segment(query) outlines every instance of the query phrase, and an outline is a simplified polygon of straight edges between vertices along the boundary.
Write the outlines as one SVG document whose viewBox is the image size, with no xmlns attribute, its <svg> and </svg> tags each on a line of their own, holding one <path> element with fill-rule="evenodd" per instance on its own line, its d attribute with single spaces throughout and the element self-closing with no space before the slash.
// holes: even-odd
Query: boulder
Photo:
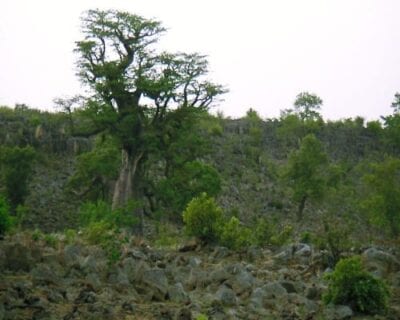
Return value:
<svg viewBox="0 0 400 320">
<path fill-rule="evenodd" d="M 30 249 L 18 243 L 12 243 L 6 244 L 3 248 L 3 257 L 6 259 L 2 262 L 5 269 L 16 272 L 21 271 L 29 272 L 34 265 L 35 260 L 33 258 Z"/>
<path fill-rule="evenodd" d="M 237 298 L 235 292 L 227 286 L 223 285 L 218 290 L 215 295 L 216 300 L 225 306 L 235 306 L 237 303 Z"/>
<path fill-rule="evenodd" d="M 171 301 L 178 303 L 182 303 L 186 304 L 190 302 L 190 299 L 188 295 L 185 291 L 183 287 L 182 283 L 177 283 L 169 287 L 168 292 L 168 296 Z"/>
<path fill-rule="evenodd" d="M 263 289 L 265 293 L 265 297 L 268 299 L 273 299 L 283 297 L 287 295 L 287 290 L 278 282 L 272 282 L 263 286 L 262 289 Z"/>
<path fill-rule="evenodd" d="M 250 292 L 252 288 L 256 283 L 256 279 L 254 278 L 252 274 L 244 270 L 242 270 L 242 271 L 230 278 L 227 282 L 227 283 L 233 290 L 236 294 L 241 295 L 245 292 L 248 291 Z"/>
<path fill-rule="evenodd" d="M 162 301 L 166 299 L 168 291 L 168 281 L 166 276 L 164 270 L 155 268 L 151 268 L 153 269 L 146 270 L 143 275 L 142 282 L 143 286 L 142 289 L 145 290 L 150 297 L 151 300 Z"/>
<path fill-rule="evenodd" d="M 328 307 L 324 309 L 324 319 L 329 320 L 344 320 L 351 319 L 353 315 L 353 311 L 352 310 L 349 306 L 343 305 L 329 305 Z"/>
<path fill-rule="evenodd" d="M 378 276 L 386 276 L 388 273 L 400 271 L 400 261 L 393 255 L 382 250 L 373 247 L 369 248 L 363 252 L 362 256 L 364 259 L 368 270 L 374 272 Z"/>
<path fill-rule="evenodd" d="M 49 265 L 41 263 L 42 264 L 38 264 L 32 271 L 31 274 L 33 282 L 36 285 L 46 285 L 51 284 L 55 285 L 60 284 L 61 280 L 61 278 L 57 273 L 56 275 L 55 269 L 50 267 Z"/>
</svg>

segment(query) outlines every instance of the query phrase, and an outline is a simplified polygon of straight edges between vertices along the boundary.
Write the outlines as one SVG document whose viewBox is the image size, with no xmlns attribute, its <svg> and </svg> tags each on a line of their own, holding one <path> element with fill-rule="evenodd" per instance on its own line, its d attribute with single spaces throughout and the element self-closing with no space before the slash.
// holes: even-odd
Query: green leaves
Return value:
<svg viewBox="0 0 400 320">
<path fill-rule="evenodd" d="M 203 241 L 210 242 L 217 240 L 219 236 L 223 215 L 222 209 L 218 206 L 213 198 L 208 197 L 206 193 L 203 193 L 199 196 L 192 199 L 183 213 L 183 219 L 186 229 L 188 235 L 197 237 Z"/>
<path fill-rule="evenodd" d="M 380 163 L 375 163 L 370 165 L 370 172 L 364 175 L 363 179 L 367 186 L 367 189 L 362 202 L 362 207 L 374 223 L 389 229 L 392 236 L 397 237 L 400 233 L 400 159 L 394 158 L 388 158 Z"/>
<path fill-rule="evenodd" d="M 349 304 L 357 311 L 368 314 L 384 313 L 387 308 L 389 293 L 388 289 L 384 282 L 374 277 L 363 269 L 360 257 L 357 256 L 345 259 L 339 261 L 333 273 L 327 276 L 328 284 L 328 291 L 324 298 L 324 303 L 345 304 Z"/>
<path fill-rule="evenodd" d="M 299 149 L 291 154 L 285 171 L 284 176 L 293 192 L 293 200 L 299 203 L 299 220 L 301 218 L 306 199 L 319 200 L 323 197 L 326 188 L 326 182 L 324 174 L 324 169 L 328 162 L 327 156 L 323 150 L 322 145 L 314 135 L 307 135 L 302 141 Z"/>
<path fill-rule="evenodd" d="M 294 103 L 295 108 L 296 112 L 302 120 L 316 120 L 321 119 L 321 115 L 319 114 L 318 110 L 320 110 L 323 103 L 322 99 L 316 95 L 308 92 L 303 92 L 298 94 Z"/>
<path fill-rule="evenodd" d="M 2 147 L 0 150 L 0 161 L 1 169 L 6 188 L 5 192 L 13 208 L 16 208 L 18 204 L 22 204 L 28 193 L 28 180 L 32 173 L 33 168 L 33 164 L 36 158 L 36 152 L 31 146 L 21 147 L 16 146 L 14 147 Z"/>
</svg>

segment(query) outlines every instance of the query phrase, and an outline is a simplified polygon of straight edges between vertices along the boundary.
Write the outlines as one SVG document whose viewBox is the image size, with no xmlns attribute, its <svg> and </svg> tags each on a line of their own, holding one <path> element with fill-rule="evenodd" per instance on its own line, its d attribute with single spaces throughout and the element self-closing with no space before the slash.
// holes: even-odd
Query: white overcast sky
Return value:
<svg viewBox="0 0 400 320">
<path fill-rule="evenodd" d="M 89 8 L 121 9 L 150 18 L 157 18 L 169 29 L 159 45 L 172 51 L 199 52 L 209 55 L 212 80 L 227 86 L 230 91 L 215 110 L 222 110 L 226 116 L 241 117 L 251 107 L 259 112 L 262 117 L 278 117 L 280 110 L 291 107 L 296 95 L 303 90 L 318 94 L 324 101 L 322 112 L 325 119 L 335 119 L 362 116 L 372 120 L 392 112 L 390 106 L 395 92 L 400 90 L 400 0 L 201 0 L 69 0 L 0 0 L 0 105 L 12 106 L 16 103 L 25 103 L 33 107 L 51 110 L 53 98 L 83 93 L 80 83 L 75 74 L 74 42 L 83 38 L 79 30 L 81 13 Z"/>
</svg>

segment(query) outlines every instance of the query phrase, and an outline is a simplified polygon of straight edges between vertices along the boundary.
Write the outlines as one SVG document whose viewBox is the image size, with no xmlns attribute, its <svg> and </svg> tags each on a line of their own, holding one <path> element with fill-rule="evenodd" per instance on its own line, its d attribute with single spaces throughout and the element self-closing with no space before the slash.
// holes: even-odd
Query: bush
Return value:
<svg viewBox="0 0 400 320">
<path fill-rule="evenodd" d="M 29 146 L 21 148 L 21 147 L 16 146 L 14 147 L 1 147 L 0 154 L 0 165 L 6 189 L 6 193 L 12 207 L 15 209 L 19 203 L 21 205 L 28 194 L 28 182 L 33 170 L 33 165 L 37 155 L 34 149 Z"/>
<path fill-rule="evenodd" d="M 221 244 L 231 249 L 239 249 L 251 245 L 251 231 L 250 229 L 240 225 L 239 219 L 233 216 L 228 222 L 223 225 L 221 234 L 220 238 Z"/>
<path fill-rule="evenodd" d="M 136 222 L 132 212 L 137 204 L 133 202 L 128 204 L 125 208 L 121 208 L 113 211 L 108 204 L 102 201 L 95 202 L 97 203 L 88 202 L 83 205 L 80 210 L 80 219 L 81 223 L 84 227 L 84 236 L 90 244 L 101 246 L 106 253 L 110 264 L 112 264 L 118 261 L 121 254 L 121 249 L 122 243 L 127 239 L 121 239 L 121 233 L 119 229 L 133 227 Z"/>
<path fill-rule="evenodd" d="M 324 229 L 322 233 L 314 237 L 313 242 L 319 249 L 323 250 L 327 250 L 329 255 L 328 259 L 328 263 L 329 267 L 334 267 L 339 260 L 344 252 L 349 251 L 353 244 L 354 243 L 350 240 L 351 230 L 351 226 L 350 222 L 346 221 L 346 223 L 337 219 L 329 219 L 324 221 Z"/>
<path fill-rule="evenodd" d="M 189 236 L 194 236 L 204 241 L 209 242 L 217 240 L 220 232 L 222 221 L 222 217 L 223 215 L 222 210 L 215 202 L 214 198 L 208 197 L 206 193 L 202 193 L 200 196 L 192 199 L 183 213 L 183 220 L 186 227 L 186 231 Z"/>
<path fill-rule="evenodd" d="M 122 242 L 117 231 L 114 229 L 110 223 L 104 220 L 92 223 L 84 229 L 85 238 L 90 244 L 95 245 L 99 245 L 105 252 L 108 258 L 109 265 L 118 261 L 121 255 L 121 250 Z"/>
<path fill-rule="evenodd" d="M 79 216 L 80 214 L 80 222 L 82 226 L 88 226 L 94 223 L 102 221 L 109 225 L 110 228 L 116 228 L 133 226 L 136 222 L 136 221 L 132 213 L 136 204 L 131 203 L 125 208 L 118 209 L 116 210 L 112 210 L 110 205 L 103 201 L 99 201 L 95 202 L 88 202 L 84 203 L 80 209 Z"/>
<path fill-rule="evenodd" d="M 293 228 L 291 225 L 287 225 L 283 226 L 283 228 L 279 226 L 277 222 L 272 220 L 268 220 L 264 218 L 259 218 L 256 222 L 253 233 L 253 243 L 259 246 L 267 245 L 280 246 L 286 244 L 290 240 L 293 233 Z"/>
<path fill-rule="evenodd" d="M 388 289 L 383 281 L 374 277 L 363 269 L 361 263 L 361 258 L 357 256 L 340 260 L 336 266 L 335 271 L 327 276 L 328 284 L 328 291 L 324 298 L 324 303 L 344 304 L 348 304 L 356 311 L 368 314 L 374 314 L 384 312 L 387 308 L 389 293 Z"/>
<path fill-rule="evenodd" d="M 0 235 L 2 235 L 9 231 L 13 225 L 13 218 L 9 213 L 9 206 L 5 198 L 1 196 L 0 197 Z"/>
</svg>

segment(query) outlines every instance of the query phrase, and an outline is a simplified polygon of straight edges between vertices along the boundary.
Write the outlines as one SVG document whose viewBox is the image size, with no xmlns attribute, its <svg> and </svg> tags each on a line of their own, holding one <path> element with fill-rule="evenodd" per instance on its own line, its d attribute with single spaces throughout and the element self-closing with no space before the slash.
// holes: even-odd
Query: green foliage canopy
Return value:
<svg viewBox="0 0 400 320">
<path fill-rule="evenodd" d="M 33 164 L 37 156 L 35 151 L 31 146 L 21 147 L 17 146 L 13 147 L 2 146 L 0 150 L 0 162 L 2 174 L 5 186 L 5 193 L 13 208 L 17 208 L 18 204 L 22 204 L 28 193 L 28 181 L 32 173 L 33 168 Z"/>
<path fill-rule="evenodd" d="M 372 221 L 379 225 L 383 226 L 389 229 L 393 237 L 400 235 L 400 159 L 396 158 L 388 158 L 383 161 L 384 162 L 371 164 L 370 168 L 371 172 L 364 175 L 364 181 L 368 187 L 362 203 L 362 207 L 368 214 Z"/>
<path fill-rule="evenodd" d="M 364 313 L 369 314 L 383 313 L 387 308 L 389 293 L 387 286 L 385 285 L 383 281 L 374 277 L 363 269 L 360 257 L 355 256 L 350 258 L 344 259 L 339 261 L 333 273 L 328 275 L 328 291 L 324 298 L 324 303 L 347 304 L 351 305 L 354 310 Z"/>
<path fill-rule="evenodd" d="M 313 135 L 311 134 L 305 137 L 301 142 L 300 148 L 290 155 L 284 176 L 293 192 L 293 200 L 299 203 L 298 214 L 298 218 L 301 219 L 305 204 L 307 199 L 316 200 L 321 200 L 326 189 L 326 182 L 323 172 L 328 161 L 326 153 L 323 150 L 321 142 Z"/>
</svg>

